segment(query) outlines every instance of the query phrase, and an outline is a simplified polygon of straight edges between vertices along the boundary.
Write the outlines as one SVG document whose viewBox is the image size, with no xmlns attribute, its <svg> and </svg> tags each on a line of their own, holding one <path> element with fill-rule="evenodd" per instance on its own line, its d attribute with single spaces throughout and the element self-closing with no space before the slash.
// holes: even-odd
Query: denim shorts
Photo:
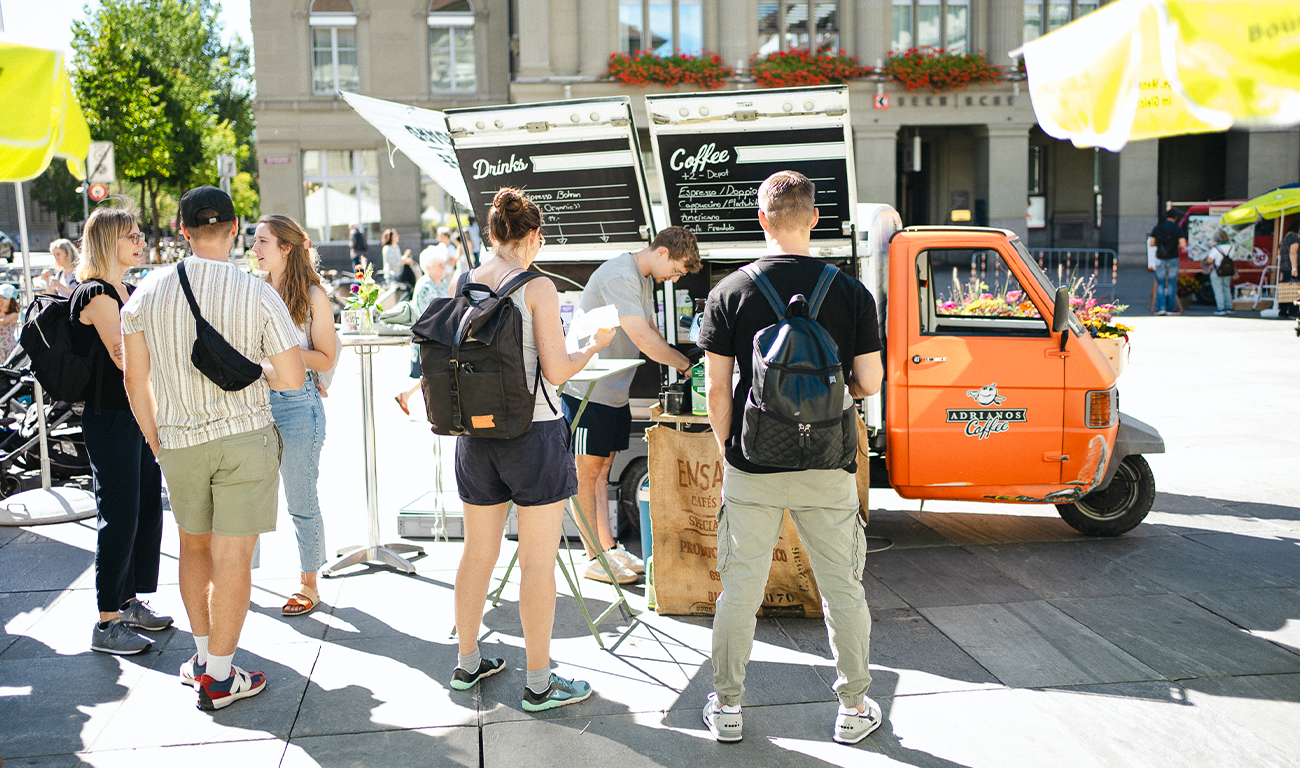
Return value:
<svg viewBox="0 0 1300 768">
<path fill-rule="evenodd" d="M 534 423 L 528 432 L 508 440 L 467 436 L 457 437 L 455 467 L 459 496 L 464 503 L 479 506 L 495 506 L 511 500 L 519 507 L 541 506 L 564 500 L 577 493 L 576 463 L 568 445 L 569 430 L 563 418 Z"/>
</svg>

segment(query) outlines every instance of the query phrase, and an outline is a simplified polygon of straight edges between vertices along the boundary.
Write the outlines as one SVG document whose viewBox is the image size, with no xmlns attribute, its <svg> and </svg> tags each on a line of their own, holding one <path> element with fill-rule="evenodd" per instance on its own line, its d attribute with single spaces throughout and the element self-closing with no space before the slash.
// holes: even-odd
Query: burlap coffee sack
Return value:
<svg viewBox="0 0 1300 768">
<path fill-rule="evenodd" d="M 650 466 L 650 509 L 654 546 L 654 575 L 658 614 L 665 615 L 713 615 L 715 602 L 722 588 L 716 568 L 717 546 L 717 513 L 720 507 L 723 464 L 712 433 L 685 433 L 661 424 L 648 430 Z M 821 603 L 813 575 L 788 510 L 776 548 L 760 616 L 793 616 L 815 618 L 822 617 Z"/>
</svg>

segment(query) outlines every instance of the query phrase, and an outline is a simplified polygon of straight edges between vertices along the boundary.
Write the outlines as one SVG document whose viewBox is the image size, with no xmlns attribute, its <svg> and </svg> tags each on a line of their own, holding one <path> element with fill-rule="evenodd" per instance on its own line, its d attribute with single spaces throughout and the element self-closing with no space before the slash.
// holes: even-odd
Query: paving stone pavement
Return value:
<svg viewBox="0 0 1300 768">
<path fill-rule="evenodd" d="M 878 732 L 855 748 L 832 742 L 835 672 L 825 629 L 818 620 L 760 619 L 747 682 L 744 741 L 723 746 L 710 740 L 698 713 L 711 686 L 710 619 L 648 615 L 614 654 L 598 649 L 566 589 L 558 605 L 553 652 L 557 673 L 590 680 L 596 695 L 582 704 L 535 716 L 521 710 L 524 658 L 514 584 L 484 617 L 482 652 L 505 657 L 508 670 L 466 693 L 447 685 L 457 649 L 451 634 L 457 542 L 429 542 L 413 576 L 366 568 L 322 582 L 323 606 L 307 618 L 283 618 L 278 609 L 296 585 L 296 549 L 287 515 L 264 542 L 237 664 L 268 673 L 269 691 L 214 714 L 199 711 L 175 671 L 193 648 L 177 588 L 175 527 L 168 522 L 160 588 L 150 603 L 178 620 L 145 655 L 116 658 L 87 650 L 93 614 L 94 521 L 22 529 L 0 528 L 0 754 L 6 767 L 157 765 L 325 766 L 682 765 L 749 766 L 1295 766 L 1300 761 L 1300 507 L 1294 499 L 1300 399 L 1300 344 L 1288 323 L 1245 317 L 1217 318 L 1198 310 L 1180 317 L 1135 317 L 1132 359 L 1121 381 L 1123 410 L 1161 429 L 1170 452 L 1149 458 L 1160 491 L 1147 522 L 1123 538 L 1080 537 L 1047 506 L 919 503 L 873 491 L 866 590 L 872 609 L 872 690 L 887 718 Z M 393 349 L 376 356 L 382 530 L 386 541 L 397 541 L 395 511 L 433 488 L 437 468 L 426 424 L 400 415 L 390 397 L 407 384 L 405 350 Z M 326 403 L 330 421 L 320 482 L 330 548 L 365 541 L 356 356 L 349 352 Z M 603 611 L 612 591 L 587 581 L 587 606 Z M 607 647 L 628 624 L 617 618 L 601 627 Z M 630 591 L 634 609 L 645 607 L 640 587 Z M 513 551 L 509 540 L 502 547 L 500 572 Z"/>
</svg>

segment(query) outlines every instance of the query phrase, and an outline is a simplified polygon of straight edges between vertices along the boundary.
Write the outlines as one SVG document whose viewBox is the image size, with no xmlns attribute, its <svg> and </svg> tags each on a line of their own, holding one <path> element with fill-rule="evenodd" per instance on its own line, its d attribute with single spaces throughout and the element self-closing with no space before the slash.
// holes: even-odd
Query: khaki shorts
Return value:
<svg viewBox="0 0 1300 768">
<path fill-rule="evenodd" d="M 167 482 L 170 504 L 179 528 L 190 535 L 216 534 L 233 537 L 244 537 L 274 531 L 278 504 L 279 472 L 282 443 L 277 427 L 270 425 L 261 429 L 218 438 L 193 447 L 159 450 L 158 459 Z"/>
</svg>

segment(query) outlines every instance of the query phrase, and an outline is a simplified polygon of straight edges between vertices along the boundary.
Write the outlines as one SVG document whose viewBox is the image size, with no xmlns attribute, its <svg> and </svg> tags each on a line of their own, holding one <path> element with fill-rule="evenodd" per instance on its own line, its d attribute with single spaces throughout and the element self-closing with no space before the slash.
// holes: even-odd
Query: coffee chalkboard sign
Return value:
<svg viewBox="0 0 1300 768">
<path fill-rule="evenodd" d="M 856 197 L 851 150 L 848 135 L 847 95 L 837 88 L 732 92 L 714 95 L 689 94 L 647 97 L 647 107 L 652 116 L 651 137 L 668 224 L 692 228 L 702 245 L 742 247 L 762 246 L 765 237 L 757 218 L 757 189 L 774 172 L 792 170 L 806 174 L 815 185 L 819 220 L 812 233 L 814 244 L 840 244 L 849 242 L 844 226 L 851 221 Z"/>
<path fill-rule="evenodd" d="M 485 223 L 496 191 L 505 186 L 520 188 L 541 208 L 548 253 L 567 250 L 638 250 L 650 237 L 648 198 L 640 156 L 631 122 L 630 103 L 625 97 L 447 111 L 447 115 L 458 162 L 477 216 Z"/>
</svg>

